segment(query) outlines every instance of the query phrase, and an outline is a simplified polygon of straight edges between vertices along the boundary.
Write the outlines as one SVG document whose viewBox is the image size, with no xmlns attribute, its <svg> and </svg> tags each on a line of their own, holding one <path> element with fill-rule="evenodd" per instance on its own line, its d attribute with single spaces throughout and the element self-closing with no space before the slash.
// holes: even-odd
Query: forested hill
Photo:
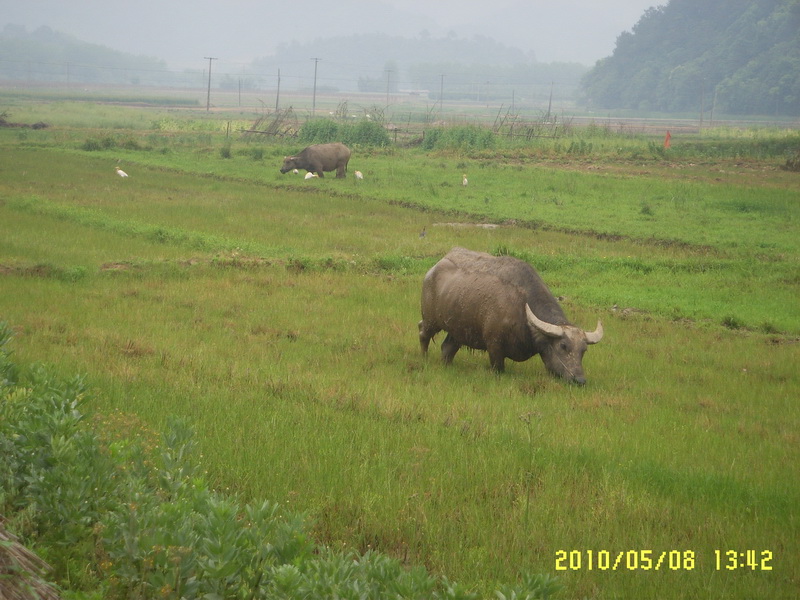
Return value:
<svg viewBox="0 0 800 600">
<path fill-rule="evenodd" d="M 710 110 L 712 106 L 723 114 L 800 115 L 800 0 L 670 0 L 666 6 L 648 9 L 631 31 L 619 35 L 613 55 L 601 60 L 582 78 L 581 91 L 587 103 L 596 108 L 621 108 L 670 112 Z"/>
<path fill-rule="evenodd" d="M 0 33 L 0 80 L 97 83 L 110 84 L 160 84 L 169 81 L 170 77 L 164 61 L 151 57 L 133 55 L 113 50 L 106 47 L 82 41 L 44 26 L 31 33 L 21 26 L 7 25 Z"/>
</svg>

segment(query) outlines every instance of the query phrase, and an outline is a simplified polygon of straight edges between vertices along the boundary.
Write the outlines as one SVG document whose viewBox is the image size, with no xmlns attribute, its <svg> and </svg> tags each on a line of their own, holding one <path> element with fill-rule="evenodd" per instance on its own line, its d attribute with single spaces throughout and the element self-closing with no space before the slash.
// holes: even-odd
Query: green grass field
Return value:
<svg viewBox="0 0 800 600">
<path fill-rule="evenodd" d="M 651 139 L 601 137 L 580 155 L 569 153 L 570 140 L 475 152 L 356 148 L 347 180 L 310 180 L 277 172 L 283 155 L 302 149 L 297 144 L 248 143 L 198 126 L 199 133 L 153 129 L 149 109 L 109 109 L 107 128 L 87 128 L 85 116 L 47 130 L 0 130 L 0 316 L 17 332 L 12 344 L 18 361 L 51 363 L 64 374 L 86 373 L 93 390 L 91 408 L 99 414 L 132 413 L 157 430 L 173 415 L 187 416 L 196 427 L 203 464 L 215 486 L 249 498 L 268 498 L 308 515 L 315 538 L 333 547 L 377 550 L 460 582 L 481 595 L 528 572 L 559 576 L 565 598 L 793 598 L 800 587 L 800 489 L 796 474 L 800 451 L 800 344 L 800 180 L 775 157 L 697 157 L 702 140 L 687 140 L 691 153 L 674 138 L 675 157 L 653 152 Z M 492 375 L 485 353 L 461 351 L 450 369 L 439 364 L 437 344 L 425 361 L 416 338 L 421 282 L 426 270 L 454 245 L 523 257 L 538 269 L 575 323 L 589 329 L 602 318 L 606 337 L 585 356 L 586 387 L 572 387 L 547 375 L 540 360 L 508 364 L 504 376 Z M 758 566 L 729 569 L 728 550 L 758 558 Z M 86 139 L 112 140 L 86 151 Z M 118 163 L 131 175 L 123 180 L 113 173 Z"/>
</svg>

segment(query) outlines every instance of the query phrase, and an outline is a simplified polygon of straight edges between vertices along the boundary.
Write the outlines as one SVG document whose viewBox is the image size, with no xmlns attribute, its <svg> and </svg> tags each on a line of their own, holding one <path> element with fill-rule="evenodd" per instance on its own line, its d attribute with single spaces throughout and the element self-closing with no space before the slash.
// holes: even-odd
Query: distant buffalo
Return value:
<svg viewBox="0 0 800 600">
<path fill-rule="evenodd" d="M 351 150 L 342 143 L 329 143 L 308 146 L 297 155 L 286 157 L 280 170 L 284 174 L 295 169 L 303 169 L 320 177 L 324 177 L 323 173 L 336 170 L 336 178 L 345 178 L 348 163 L 351 155 Z"/>
<path fill-rule="evenodd" d="M 524 361 L 539 353 L 548 371 L 571 382 L 585 384 L 582 359 L 588 345 L 598 343 L 603 336 L 603 328 L 599 320 L 595 332 L 586 332 L 570 323 L 556 300 L 535 270 L 525 262 L 509 256 L 498 257 L 461 248 L 454 248 L 427 272 L 423 282 L 421 307 L 422 319 L 419 323 L 419 336 L 422 352 L 427 353 L 430 339 L 442 329 L 448 333 L 442 344 L 442 359 L 448 365 L 462 346 L 488 351 L 491 365 L 495 371 L 503 372 L 505 358 L 517 361 Z"/>
</svg>

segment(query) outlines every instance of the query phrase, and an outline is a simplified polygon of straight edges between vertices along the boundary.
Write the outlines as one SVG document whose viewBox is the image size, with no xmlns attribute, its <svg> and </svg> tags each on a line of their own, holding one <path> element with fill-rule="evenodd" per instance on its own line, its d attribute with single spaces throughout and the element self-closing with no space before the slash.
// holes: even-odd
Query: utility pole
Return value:
<svg viewBox="0 0 800 600">
<path fill-rule="evenodd" d="M 279 108 L 280 85 L 281 76 L 280 75 L 280 69 L 278 69 L 277 91 L 276 98 L 275 111 L 278 112 Z"/>
<path fill-rule="evenodd" d="M 391 69 L 386 69 L 387 77 L 386 98 L 386 105 L 388 108 L 389 104 L 390 82 L 390 79 L 392 71 Z"/>
<path fill-rule="evenodd" d="M 215 57 L 203 57 L 209 61 L 208 78 L 207 104 L 207 112 L 211 111 L 210 110 L 210 101 L 211 79 L 211 69 L 212 61 L 218 59 Z"/>
<path fill-rule="evenodd" d="M 441 74 L 440 78 L 440 105 L 439 118 L 440 122 L 442 120 L 443 98 L 443 86 L 444 74 Z"/>
<path fill-rule="evenodd" d="M 717 96 L 717 89 L 715 86 L 712 102 L 709 122 L 709 126 L 713 128 L 713 117 L 716 104 Z"/>
<path fill-rule="evenodd" d="M 314 57 L 310 59 L 315 61 L 314 80 L 313 88 L 312 109 L 312 117 L 315 116 L 316 104 L 316 97 L 317 75 L 317 68 L 318 62 L 322 59 Z"/>
<path fill-rule="evenodd" d="M 700 108 L 700 121 L 699 126 L 702 131 L 703 125 L 704 112 L 705 90 L 705 78 L 704 78 L 701 85 Z"/>
</svg>

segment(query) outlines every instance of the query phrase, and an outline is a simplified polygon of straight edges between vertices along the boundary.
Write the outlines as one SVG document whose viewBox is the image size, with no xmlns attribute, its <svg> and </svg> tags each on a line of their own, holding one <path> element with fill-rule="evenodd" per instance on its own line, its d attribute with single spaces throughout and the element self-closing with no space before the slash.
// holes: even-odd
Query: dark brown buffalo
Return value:
<svg viewBox="0 0 800 600">
<path fill-rule="evenodd" d="M 295 169 L 302 169 L 315 174 L 322 178 L 324 172 L 336 171 L 336 178 L 344 178 L 351 153 L 350 149 L 341 143 L 328 143 L 308 146 L 297 155 L 286 157 L 280 170 L 284 174 Z"/>
<path fill-rule="evenodd" d="M 442 357 L 445 364 L 450 364 L 461 346 L 488 351 L 492 369 L 503 372 L 505 359 L 524 361 L 539 353 L 549 372 L 577 384 L 586 383 L 581 361 L 588 345 L 598 343 L 604 334 L 599 320 L 595 332 L 585 332 L 568 321 L 558 303 L 537 272 L 528 264 L 516 258 L 505 256 L 498 257 L 461 248 L 455 248 L 428 271 L 422 284 L 422 319 L 419 323 L 419 335 L 422 351 L 426 354 L 431 338 L 442 329 L 448 333 L 442 345 Z"/>
</svg>

